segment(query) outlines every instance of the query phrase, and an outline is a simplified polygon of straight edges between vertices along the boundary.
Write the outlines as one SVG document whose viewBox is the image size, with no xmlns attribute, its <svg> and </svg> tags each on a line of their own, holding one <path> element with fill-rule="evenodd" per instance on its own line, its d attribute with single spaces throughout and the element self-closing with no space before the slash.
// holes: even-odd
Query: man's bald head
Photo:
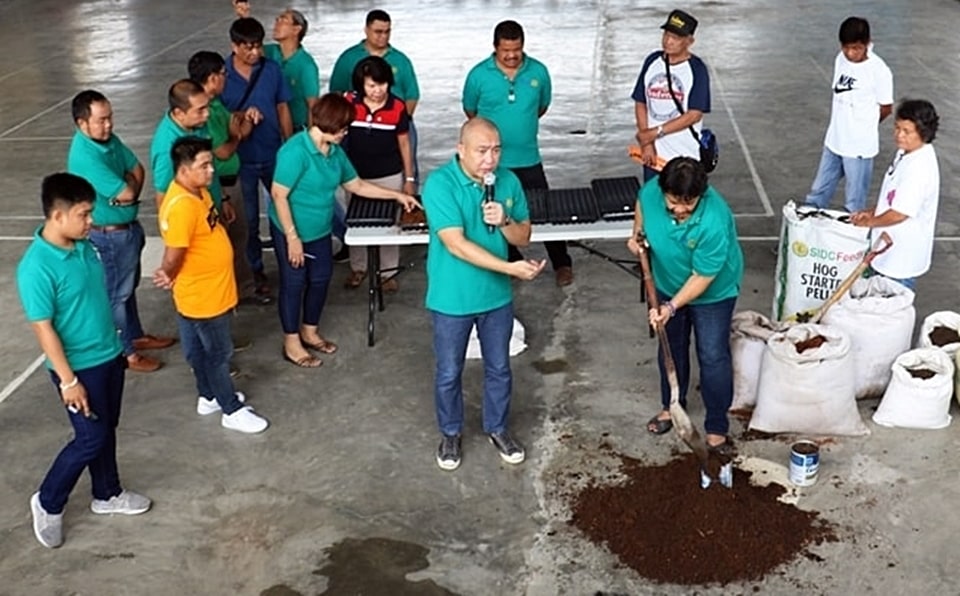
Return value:
<svg viewBox="0 0 960 596">
<path fill-rule="evenodd" d="M 497 127 L 489 120 L 479 117 L 474 117 L 463 124 L 460 131 L 460 138 L 458 146 L 458 152 L 461 167 L 465 174 L 472 179 L 479 181 L 488 173 L 493 172 L 498 167 L 501 151 L 501 144 L 500 137 Z"/>
</svg>

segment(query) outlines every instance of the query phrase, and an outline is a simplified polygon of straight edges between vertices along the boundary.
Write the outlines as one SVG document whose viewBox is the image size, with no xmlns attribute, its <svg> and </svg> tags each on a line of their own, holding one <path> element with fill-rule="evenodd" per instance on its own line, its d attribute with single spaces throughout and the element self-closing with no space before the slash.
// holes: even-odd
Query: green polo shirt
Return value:
<svg viewBox="0 0 960 596">
<path fill-rule="evenodd" d="M 330 144 L 328 154 L 324 156 L 318 149 L 306 130 L 293 135 L 279 150 L 273 181 L 290 189 L 288 200 L 297 234 L 306 243 L 331 234 L 336 200 L 335 193 L 339 186 L 359 177 L 344 151 L 338 144 Z M 268 214 L 272 224 L 283 231 L 273 200 L 268 206 Z"/>
<path fill-rule="evenodd" d="M 500 163 L 504 167 L 515 168 L 532 166 L 542 161 L 538 145 L 539 114 L 550 106 L 552 90 L 551 80 L 545 65 L 525 54 L 521 65 L 512 81 L 497 66 L 493 55 L 471 69 L 465 81 L 462 99 L 463 110 L 483 117 L 495 123 L 500 133 L 502 148 Z"/>
<path fill-rule="evenodd" d="M 733 214 L 723 198 L 712 186 L 708 187 L 691 216 L 685 222 L 677 223 L 667 209 L 664 195 L 655 179 L 641 187 L 638 198 L 643 213 L 643 229 L 651 246 L 651 266 L 657 289 L 669 296 L 674 297 L 692 273 L 714 278 L 703 294 L 691 304 L 708 304 L 738 296 L 743 277 L 744 263 Z"/>
<path fill-rule="evenodd" d="M 215 149 L 230 140 L 229 128 L 232 115 L 218 97 L 211 100 L 209 104 L 209 118 L 206 126 L 209 132 L 212 145 Z M 240 167 L 240 160 L 236 151 L 228 159 L 222 160 L 214 156 L 214 165 L 217 176 L 234 176 L 238 174 Z"/>
<path fill-rule="evenodd" d="M 462 169 L 456 157 L 427 177 L 422 194 L 422 200 L 429 225 L 429 242 L 427 262 L 427 287 L 425 304 L 428 309 L 447 315 L 456 316 L 479 314 L 499 308 L 512 301 L 511 276 L 478 267 L 453 255 L 439 238 L 438 232 L 447 228 L 461 228 L 465 238 L 505 261 L 508 256 L 508 243 L 502 232 L 495 228 L 492 232 L 482 218 L 483 186 L 469 178 Z M 526 199 L 518 178 L 506 168 L 500 166 L 496 171 L 494 198 L 501 203 L 510 219 L 520 222 L 530 220 Z"/>
<path fill-rule="evenodd" d="M 191 131 L 182 128 L 172 119 L 168 111 L 157 125 L 151 145 L 151 167 L 154 187 L 157 193 L 165 194 L 168 187 L 175 177 L 170 153 L 174 143 L 177 139 L 187 136 L 194 136 L 212 140 L 207 124 Z M 208 189 L 219 210 L 223 194 L 217 174 Z"/>
<path fill-rule="evenodd" d="M 16 273 L 18 290 L 27 321 L 31 323 L 50 320 L 62 344 L 70 367 L 75 371 L 95 367 L 115 358 L 123 351 L 114 322 L 105 283 L 103 266 L 92 244 L 86 239 L 76 241 L 73 249 L 67 250 L 51 244 L 41 236 L 42 225 L 34 233 L 34 238 L 19 262 Z M 48 368 L 52 368 L 49 358 L 46 363 Z"/>
<path fill-rule="evenodd" d="M 308 119 L 308 98 L 319 98 L 320 80 L 318 68 L 313 57 L 301 46 L 288 58 L 284 58 L 282 51 L 279 44 L 268 44 L 263 47 L 265 57 L 280 64 L 284 76 L 287 81 L 292 93 L 292 99 L 288 103 L 295 132 L 307 127 Z"/>
<path fill-rule="evenodd" d="M 94 225 L 100 226 L 124 224 L 134 221 L 138 215 L 139 205 L 121 206 L 113 206 L 109 203 L 126 188 L 127 183 L 123 175 L 134 170 L 139 163 L 137 156 L 113 133 L 106 142 L 95 141 L 77 129 L 72 139 L 67 158 L 67 171 L 84 178 L 94 187 L 96 194 L 92 216 Z"/>
<path fill-rule="evenodd" d="M 391 66 L 394 77 L 394 84 L 390 87 L 391 93 L 403 100 L 419 100 L 420 92 L 416 76 L 411 62 L 406 55 L 392 46 L 388 46 L 383 58 Z M 370 55 L 363 40 L 360 43 L 347 49 L 340 55 L 335 64 L 330 79 L 330 91 L 342 93 L 353 90 L 352 76 L 354 68 L 364 58 Z"/>
</svg>

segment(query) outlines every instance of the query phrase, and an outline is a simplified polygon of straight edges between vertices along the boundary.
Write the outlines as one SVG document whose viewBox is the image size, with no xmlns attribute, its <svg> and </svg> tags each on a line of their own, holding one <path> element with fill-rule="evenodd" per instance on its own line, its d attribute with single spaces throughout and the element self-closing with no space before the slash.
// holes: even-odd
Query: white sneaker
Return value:
<svg viewBox="0 0 960 596">
<path fill-rule="evenodd" d="M 94 514 L 112 514 L 135 515 L 141 514 L 149 510 L 152 504 L 150 499 L 142 495 L 131 491 L 123 490 L 121 494 L 110 498 L 109 500 L 100 500 L 94 499 L 91 504 L 91 509 Z"/>
<path fill-rule="evenodd" d="M 267 420 L 256 414 L 250 406 L 245 406 L 229 415 L 223 414 L 221 418 L 221 426 L 228 429 L 251 434 L 259 433 L 265 430 L 269 424 Z"/>
<path fill-rule="evenodd" d="M 35 492 L 30 499 L 30 505 L 33 521 L 33 528 L 36 538 L 44 547 L 51 548 L 56 548 L 62 545 L 63 541 L 62 528 L 62 514 L 52 515 L 47 513 L 43 508 L 39 500 L 39 492 Z"/>
<path fill-rule="evenodd" d="M 216 399 L 209 399 L 202 396 L 198 396 L 196 409 L 198 414 L 204 416 L 220 412 L 222 411 L 220 406 Z M 245 397 L 244 393 L 237 391 L 235 394 L 237 398 L 241 403 L 245 403 Z"/>
</svg>

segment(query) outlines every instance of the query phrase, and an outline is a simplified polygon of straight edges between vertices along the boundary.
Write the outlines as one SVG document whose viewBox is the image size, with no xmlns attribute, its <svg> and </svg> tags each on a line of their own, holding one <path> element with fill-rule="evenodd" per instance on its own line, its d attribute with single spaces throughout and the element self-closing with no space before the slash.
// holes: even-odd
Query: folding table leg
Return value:
<svg viewBox="0 0 960 596">
<path fill-rule="evenodd" d="M 379 251 L 377 246 L 367 246 L 368 256 L 368 324 L 367 328 L 368 334 L 368 346 L 371 347 L 375 345 L 375 324 L 376 302 L 376 295 L 378 290 L 379 264 Z"/>
</svg>

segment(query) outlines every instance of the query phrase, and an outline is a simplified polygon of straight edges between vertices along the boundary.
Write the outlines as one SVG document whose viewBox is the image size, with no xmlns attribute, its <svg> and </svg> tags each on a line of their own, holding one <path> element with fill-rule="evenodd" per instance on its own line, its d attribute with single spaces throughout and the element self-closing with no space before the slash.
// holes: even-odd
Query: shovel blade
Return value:
<svg viewBox="0 0 960 596">
<path fill-rule="evenodd" d="M 708 453 L 705 441 L 693 425 L 689 417 L 683 407 L 679 404 L 679 400 L 671 400 L 669 409 L 672 420 L 677 433 L 680 437 L 693 451 L 705 467 L 708 459 Z"/>
</svg>

